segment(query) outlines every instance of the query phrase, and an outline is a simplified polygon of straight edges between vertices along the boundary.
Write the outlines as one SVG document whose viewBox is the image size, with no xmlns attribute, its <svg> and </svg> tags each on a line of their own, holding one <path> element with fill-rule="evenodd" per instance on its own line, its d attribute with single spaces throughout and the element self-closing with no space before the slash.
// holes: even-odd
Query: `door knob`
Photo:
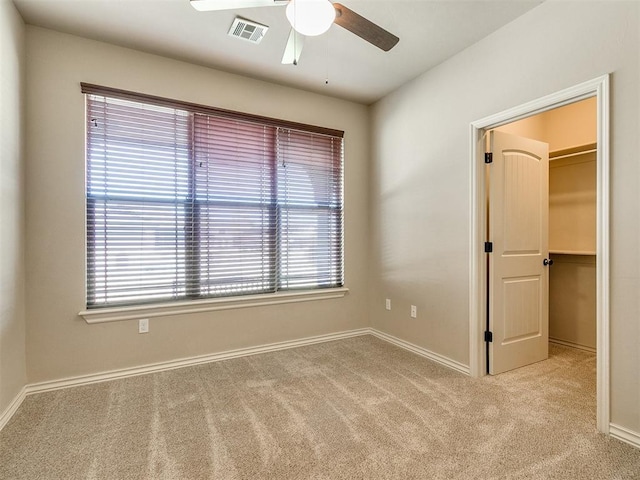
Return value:
<svg viewBox="0 0 640 480">
<path fill-rule="evenodd" d="M 554 262 L 552 259 L 544 259 L 543 261 L 543 265 L 546 266 L 552 266 Z"/>
</svg>

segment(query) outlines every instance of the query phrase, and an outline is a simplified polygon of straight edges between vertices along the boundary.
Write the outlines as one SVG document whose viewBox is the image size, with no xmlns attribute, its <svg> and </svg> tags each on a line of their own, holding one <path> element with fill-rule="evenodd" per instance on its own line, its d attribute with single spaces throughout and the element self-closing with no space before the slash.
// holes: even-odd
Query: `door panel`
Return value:
<svg viewBox="0 0 640 480">
<path fill-rule="evenodd" d="M 503 225 L 504 255 L 515 255 L 540 253 L 541 245 L 539 220 L 541 215 L 540 183 L 541 177 L 540 159 L 528 153 L 511 150 L 507 150 L 502 152 L 504 183 L 502 206 Z"/>
<path fill-rule="evenodd" d="M 503 344 L 515 342 L 543 334 L 540 319 L 540 307 L 539 302 L 541 286 L 539 277 L 526 277 L 524 278 L 511 278 L 503 281 L 503 316 L 502 314 L 504 334 Z"/>
<path fill-rule="evenodd" d="M 489 200 L 489 240 L 493 242 L 493 252 L 489 256 L 489 327 L 493 334 L 493 340 L 489 345 L 489 370 L 492 375 L 546 359 L 548 355 L 548 267 L 543 265 L 543 260 L 548 257 L 548 144 L 499 132 L 491 132 L 489 139 L 494 162 L 490 165 Z"/>
</svg>

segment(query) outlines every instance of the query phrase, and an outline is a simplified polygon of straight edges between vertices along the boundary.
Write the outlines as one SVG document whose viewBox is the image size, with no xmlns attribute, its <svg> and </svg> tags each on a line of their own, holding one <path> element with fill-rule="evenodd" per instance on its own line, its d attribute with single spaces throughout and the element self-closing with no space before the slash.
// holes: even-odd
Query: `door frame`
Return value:
<svg viewBox="0 0 640 480">
<path fill-rule="evenodd" d="M 596 228 L 596 323 L 597 337 L 596 341 L 597 387 L 597 430 L 609 434 L 610 414 L 610 351 L 609 347 L 610 330 L 609 303 L 610 261 L 609 227 L 610 221 L 609 111 L 610 104 L 609 93 L 610 78 L 608 74 L 558 92 L 475 121 L 470 124 L 470 294 L 469 302 L 470 316 L 470 373 L 474 378 L 486 375 L 486 366 L 484 334 L 486 322 L 486 282 L 487 268 L 484 250 L 486 217 L 485 204 L 486 193 L 485 184 L 484 152 L 477 151 L 479 142 L 486 131 L 519 120 L 592 97 L 596 97 L 597 111 L 597 178 L 596 195 L 597 199 Z"/>
</svg>

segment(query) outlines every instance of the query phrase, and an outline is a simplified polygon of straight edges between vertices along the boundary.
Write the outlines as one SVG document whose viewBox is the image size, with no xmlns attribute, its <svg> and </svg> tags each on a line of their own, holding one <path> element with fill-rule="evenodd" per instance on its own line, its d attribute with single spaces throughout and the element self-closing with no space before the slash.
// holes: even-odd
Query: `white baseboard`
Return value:
<svg viewBox="0 0 640 480">
<path fill-rule="evenodd" d="M 549 342 L 552 343 L 556 344 L 570 347 L 587 351 L 592 353 L 596 353 L 596 348 L 582 345 L 571 342 L 564 340 L 558 339 L 551 337 L 549 337 Z"/>
<path fill-rule="evenodd" d="M 609 430 L 610 436 L 633 446 L 640 449 L 640 433 L 636 432 L 612 423 L 610 423 Z"/>
<path fill-rule="evenodd" d="M 369 328 L 363 328 L 344 332 L 315 336 L 306 338 L 232 350 L 218 353 L 192 357 L 128 368 L 113 370 L 104 372 L 30 384 L 25 387 L 26 395 L 119 379 L 191 366 L 287 349 L 370 334 L 395 345 L 465 374 L 469 375 L 469 367 L 458 362 L 380 331 Z"/>
<path fill-rule="evenodd" d="M 293 348 L 371 334 L 378 338 L 466 375 L 470 374 L 469 366 L 388 334 L 372 328 L 363 328 L 338 333 L 316 336 L 295 340 L 275 343 L 254 347 L 238 349 L 212 354 L 186 358 L 172 361 L 155 363 L 138 367 L 115 370 L 100 373 L 31 384 L 24 387 L 0 416 L 0 431 L 6 425 L 18 409 L 24 400 L 26 395 L 130 377 L 151 373 L 176 369 L 184 367 Z M 640 449 L 640 434 L 615 424 L 610 424 L 610 436 Z"/>
<path fill-rule="evenodd" d="M 470 375 L 470 370 L 469 366 L 456 361 L 444 356 L 431 351 L 425 348 L 416 345 L 375 329 L 369 329 L 371 334 L 383 340 L 436 362 L 467 375 Z"/>
<path fill-rule="evenodd" d="M 26 385 L 0 418 L 0 430 L 9 420 L 21 404 L 26 395 L 50 391 L 108 381 L 202 364 L 270 352 L 282 350 L 365 335 L 371 335 L 460 372 L 469 375 L 469 367 L 463 364 L 431 351 L 372 328 L 364 328 L 342 332 L 316 336 L 253 347 L 237 349 L 218 353 L 192 357 L 128 368 L 114 370 L 93 374 L 71 377 Z"/>
<path fill-rule="evenodd" d="M 23 387 L 20 391 L 0 416 L 0 432 L 9 421 L 18 409 L 22 403 L 25 398 L 26 394 L 26 387 Z"/>
<path fill-rule="evenodd" d="M 316 336 L 252 347 L 238 349 L 222 352 L 145 365 L 137 367 L 120 369 L 94 374 L 66 378 L 62 379 L 31 384 L 26 387 L 26 395 L 31 394 L 96 383 L 180 368 L 184 367 L 270 352 L 282 350 L 358 336 L 366 335 L 371 333 L 369 327 L 342 332 Z"/>
</svg>

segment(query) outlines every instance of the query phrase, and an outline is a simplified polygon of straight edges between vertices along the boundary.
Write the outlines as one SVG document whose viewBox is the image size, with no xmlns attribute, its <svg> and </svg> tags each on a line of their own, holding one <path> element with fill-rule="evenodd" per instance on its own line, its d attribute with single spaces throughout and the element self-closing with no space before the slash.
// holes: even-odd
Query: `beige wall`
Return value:
<svg viewBox="0 0 640 480">
<path fill-rule="evenodd" d="M 597 139 L 597 109 L 596 98 L 594 97 L 588 99 L 540 114 L 545 127 L 545 141 L 549 144 L 550 152 L 596 143 Z"/>
<path fill-rule="evenodd" d="M 527 118 L 498 127 L 495 130 L 510 134 L 524 137 L 541 141 L 548 143 L 546 129 L 546 124 L 543 118 L 544 114 L 539 114 Z"/>
<path fill-rule="evenodd" d="M 471 122 L 599 76 L 612 71 L 611 191 L 611 422 L 640 433 L 640 295 L 640 169 L 639 152 L 640 110 L 640 4 L 636 2 L 567 2 L 550 0 L 378 102 L 372 109 L 373 163 L 371 173 L 372 278 L 370 304 L 372 326 L 466 364 L 469 360 L 469 236 L 470 202 L 469 131 Z M 409 318 L 409 304 L 418 305 L 418 319 Z M 392 298 L 393 311 L 384 310 L 384 297 Z"/>
<path fill-rule="evenodd" d="M 596 253 L 596 214 L 597 210 L 596 187 L 597 178 L 596 167 L 596 152 L 550 161 L 549 173 L 549 250 L 556 252 L 565 252 Z"/>
<path fill-rule="evenodd" d="M 104 371 L 353 329 L 367 326 L 367 192 L 369 149 L 368 109 L 361 105 L 262 82 L 144 53 L 29 26 L 27 32 L 27 209 L 28 320 L 27 341 L 28 375 L 30 383 Z M 247 308 L 150 319 L 150 334 L 138 335 L 136 321 L 89 325 L 76 314 L 84 308 L 84 182 L 85 166 L 84 143 L 84 97 L 80 92 L 80 82 L 87 82 L 246 112 L 345 130 L 345 238 L 346 286 L 351 290 L 345 298 L 276 306 Z"/>
<path fill-rule="evenodd" d="M 552 254 L 551 257 L 554 261 L 549 280 L 549 335 L 550 339 L 568 343 L 577 347 L 586 347 L 595 351 L 596 347 L 596 257 L 592 255 L 564 255 Z"/>
<path fill-rule="evenodd" d="M 24 75 L 24 24 L 11 2 L 2 0 L 0 4 L 0 224 L 0 416 L 26 383 L 25 336 L 24 292 L 24 250 L 23 173 Z"/>
<path fill-rule="evenodd" d="M 597 143 L 597 111 L 596 98 L 592 97 L 581 101 L 558 108 L 502 126 L 496 129 L 503 132 L 527 137 L 548 143 L 550 152 Z"/>
</svg>

